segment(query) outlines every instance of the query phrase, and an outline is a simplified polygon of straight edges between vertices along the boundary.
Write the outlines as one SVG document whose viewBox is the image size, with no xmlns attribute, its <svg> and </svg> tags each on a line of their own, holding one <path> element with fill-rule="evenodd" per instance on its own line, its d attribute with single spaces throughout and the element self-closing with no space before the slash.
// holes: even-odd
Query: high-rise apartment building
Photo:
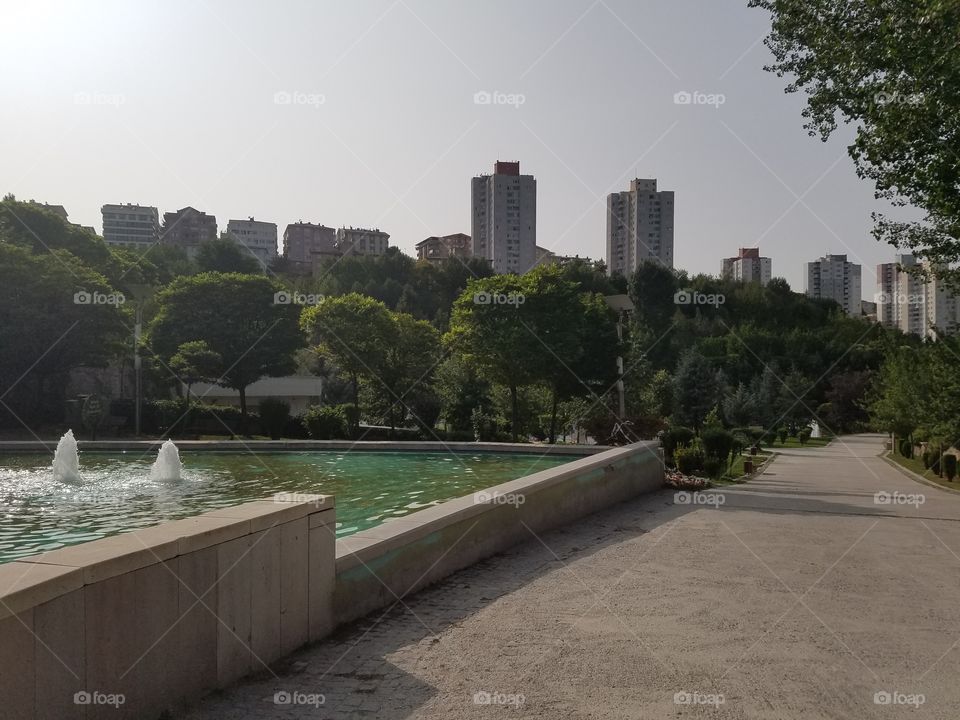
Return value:
<svg viewBox="0 0 960 720">
<path fill-rule="evenodd" d="M 838 303 L 846 314 L 858 318 L 861 313 L 861 266 L 848 261 L 846 255 L 832 255 L 828 254 L 815 261 L 806 263 L 806 267 L 804 291 L 809 297 L 833 300 Z"/>
<path fill-rule="evenodd" d="M 945 288 L 942 282 L 934 278 L 925 279 L 909 269 L 918 267 L 918 263 L 912 254 L 897 255 L 896 262 L 877 265 L 877 320 L 886 327 L 898 329 L 905 333 L 914 334 L 934 339 L 940 334 L 955 334 L 960 327 L 960 299 Z M 928 264 L 925 269 L 932 269 Z"/>
<path fill-rule="evenodd" d="M 644 260 L 658 262 L 669 268 L 673 268 L 674 256 L 674 191 L 658 191 L 656 179 L 636 179 L 631 181 L 629 190 L 609 194 L 607 198 L 606 254 L 608 274 L 630 275 Z"/>
<path fill-rule="evenodd" d="M 217 239 L 217 225 L 215 216 L 209 215 L 192 207 L 188 206 L 177 211 L 164 213 L 161 231 L 161 243 L 177 247 L 184 250 L 189 258 L 194 259 L 202 243 Z"/>
<path fill-rule="evenodd" d="M 722 259 L 721 277 L 741 282 L 754 282 L 764 286 L 768 284 L 772 275 L 772 258 L 760 256 L 759 248 L 739 248 L 738 256 L 731 258 Z"/>
<path fill-rule="evenodd" d="M 520 175 L 520 162 L 505 162 L 497 161 L 495 165 L 493 174 L 474 177 L 471 184 L 472 200 L 471 242 L 473 255 L 488 260 L 496 273 L 524 273 L 533 267 L 536 261 L 536 179 L 531 175 Z"/>
<path fill-rule="evenodd" d="M 389 234 L 378 229 L 350 228 L 341 227 L 336 232 L 336 248 L 343 255 L 383 255 L 388 247 Z"/>
<path fill-rule="evenodd" d="M 277 256 L 277 244 L 278 232 L 276 223 L 257 221 L 252 217 L 247 220 L 232 219 L 228 221 L 226 233 L 228 238 L 241 245 L 260 262 L 261 266 L 265 268 L 269 266 Z"/>
<path fill-rule="evenodd" d="M 157 208 L 126 203 L 128 204 L 107 204 L 102 206 L 103 240 L 110 245 L 134 249 L 147 250 L 159 241 L 160 235 L 159 214 Z"/>
</svg>

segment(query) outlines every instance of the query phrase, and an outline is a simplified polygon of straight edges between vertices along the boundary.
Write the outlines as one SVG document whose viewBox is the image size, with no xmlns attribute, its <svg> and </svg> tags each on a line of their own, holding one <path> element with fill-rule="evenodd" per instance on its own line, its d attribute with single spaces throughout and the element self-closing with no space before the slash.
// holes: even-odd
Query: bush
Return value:
<svg viewBox="0 0 960 720">
<path fill-rule="evenodd" d="M 752 441 L 748 433 L 743 432 L 739 430 L 735 430 L 732 434 L 733 435 L 734 443 L 732 450 L 732 454 L 736 456 L 740 455 L 745 450 L 751 446 Z"/>
<path fill-rule="evenodd" d="M 676 464 L 675 452 L 679 447 L 689 445 L 693 440 L 695 436 L 695 432 L 689 428 L 681 426 L 676 426 L 665 429 L 660 436 L 664 452 L 664 458 L 666 463 L 672 465 Z"/>
<path fill-rule="evenodd" d="M 909 459 L 913 457 L 913 444 L 911 440 L 906 438 L 902 438 L 899 443 L 899 451 L 901 455 L 905 458 Z"/>
<path fill-rule="evenodd" d="M 732 433 L 721 428 L 712 427 L 704 429 L 701 433 L 701 438 L 705 452 L 708 457 L 716 459 L 720 464 L 725 465 L 733 450 L 735 444 L 735 440 Z"/>
<path fill-rule="evenodd" d="M 931 461 L 929 469 L 936 475 L 940 475 L 941 457 L 940 453 L 938 449 L 933 449 L 931 452 Z"/>
<path fill-rule="evenodd" d="M 716 479 L 720 477 L 725 468 L 725 464 L 716 458 L 708 456 L 704 461 L 703 468 L 704 472 L 708 477 Z"/>
<path fill-rule="evenodd" d="M 925 469 L 929 469 L 933 462 L 933 454 L 931 450 L 925 449 L 922 453 L 921 458 Z"/>
<path fill-rule="evenodd" d="M 749 434 L 752 442 L 759 450 L 764 443 L 765 438 L 767 435 L 767 431 L 759 427 L 749 427 Z"/>
<path fill-rule="evenodd" d="M 812 433 L 811 429 L 808 427 L 804 427 L 799 431 L 798 436 L 799 441 L 801 445 L 805 445 L 810 438 Z"/>
<path fill-rule="evenodd" d="M 785 445 L 788 436 L 788 432 L 786 428 L 779 428 L 776 433 L 777 437 L 782 445 Z"/>
<path fill-rule="evenodd" d="M 311 437 L 318 440 L 343 439 L 348 437 L 348 422 L 342 406 L 311 406 L 303 416 L 303 421 Z"/>
<path fill-rule="evenodd" d="M 290 406 L 288 402 L 275 398 L 266 398 L 259 403 L 258 411 L 261 423 L 260 430 L 275 440 L 282 437 L 290 415 Z"/>
<path fill-rule="evenodd" d="M 701 443 L 695 441 L 689 445 L 681 445 L 676 448 L 674 454 L 678 470 L 685 475 L 690 475 L 703 470 L 705 461 L 705 454 Z"/>
<path fill-rule="evenodd" d="M 943 456 L 943 465 L 944 473 L 949 481 L 952 482 L 957 474 L 957 456 L 952 454 L 948 454 Z"/>
</svg>

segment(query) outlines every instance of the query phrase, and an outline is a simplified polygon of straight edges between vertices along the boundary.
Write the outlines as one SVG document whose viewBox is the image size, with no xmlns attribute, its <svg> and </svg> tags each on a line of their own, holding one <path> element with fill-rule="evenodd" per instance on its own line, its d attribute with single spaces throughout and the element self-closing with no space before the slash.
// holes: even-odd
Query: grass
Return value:
<svg viewBox="0 0 960 720">
<path fill-rule="evenodd" d="M 925 468 L 922 461 L 916 458 L 906 458 L 901 455 L 891 452 L 887 452 L 886 457 L 901 466 L 915 473 L 925 479 L 942 486 L 955 489 L 960 488 L 960 476 L 955 477 L 955 481 L 951 483 L 945 476 L 941 478 L 930 470 Z"/>
<path fill-rule="evenodd" d="M 770 449 L 774 449 L 812 447 L 822 447 L 828 444 L 833 438 L 831 437 L 809 438 L 805 444 L 801 444 L 797 438 L 793 437 L 786 439 L 785 443 L 770 445 Z"/>
<path fill-rule="evenodd" d="M 732 482 L 736 479 L 744 475 L 744 461 L 748 459 L 753 459 L 755 469 L 770 457 L 769 453 L 765 454 L 761 452 L 755 456 L 743 455 L 736 458 L 728 470 L 716 483 L 728 484 Z"/>
</svg>

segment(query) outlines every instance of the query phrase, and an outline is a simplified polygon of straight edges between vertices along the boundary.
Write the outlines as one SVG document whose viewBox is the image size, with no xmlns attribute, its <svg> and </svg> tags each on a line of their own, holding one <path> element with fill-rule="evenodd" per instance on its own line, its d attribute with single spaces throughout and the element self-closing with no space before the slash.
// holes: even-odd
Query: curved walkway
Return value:
<svg viewBox="0 0 960 720">
<path fill-rule="evenodd" d="M 465 571 L 288 659 L 277 671 L 209 699 L 180 717 L 189 719 L 356 718 L 638 718 L 706 717 L 733 718 L 957 718 L 960 696 L 960 496 L 916 483 L 880 459 L 881 436 L 844 437 L 825 448 L 784 451 L 755 482 L 704 494 L 697 503 L 676 503 L 674 494 L 665 491 L 633 501 L 527 543 Z"/>
</svg>

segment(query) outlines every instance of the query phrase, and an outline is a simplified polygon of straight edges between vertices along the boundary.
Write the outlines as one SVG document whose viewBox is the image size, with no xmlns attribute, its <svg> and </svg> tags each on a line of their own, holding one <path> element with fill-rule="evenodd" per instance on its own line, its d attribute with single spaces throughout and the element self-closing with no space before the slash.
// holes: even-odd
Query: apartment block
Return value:
<svg viewBox="0 0 960 720">
<path fill-rule="evenodd" d="M 772 258 L 760 256 L 759 248 L 739 248 L 738 256 L 722 259 L 721 277 L 740 282 L 754 282 L 764 286 L 768 284 L 772 276 Z"/>
<path fill-rule="evenodd" d="M 258 260 L 262 267 L 266 268 L 277 258 L 277 249 L 278 229 L 275 223 L 257 221 L 253 216 L 246 220 L 232 219 L 228 221 L 226 233 L 227 237 L 243 247 Z"/>
<path fill-rule="evenodd" d="M 338 252 L 343 255 L 383 255 L 388 247 L 389 234 L 378 229 L 352 228 L 341 227 L 336 232 L 336 247 Z"/>
<path fill-rule="evenodd" d="M 431 236 L 419 242 L 415 246 L 418 260 L 425 260 L 431 262 L 440 262 L 448 258 L 458 258 L 465 259 L 471 257 L 472 253 L 471 236 L 463 233 L 456 233 L 445 236 Z"/>
<path fill-rule="evenodd" d="M 804 291 L 809 297 L 833 300 L 838 303 L 845 313 L 854 317 L 859 317 L 861 313 L 862 292 L 861 287 L 861 266 L 848 261 L 846 255 L 835 255 L 829 254 L 806 264 Z"/>
<path fill-rule="evenodd" d="M 184 250 L 190 259 L 196 258 L 200 244 L 217 239 L 217 224 L 215 216 L 209 215 L 192 207 L 188 206 L 174 212 L 168 212 L 164 213 L 161 231 L 161 242 L 166 245 L 178 247 Z"/>
<path fill-rule="evenodd" d="M 299 220 L 297 223 L 288 224 L 283 235 L 283 255 L 291 264 L 291 268 L 295 271 L 306 273 L 311 272 L 317 261 L 327 257 L 339 256 L 336 240 L 336 229 L 324 225 L 308 223 Z"/>
<path fill-rule="evenodd" d="M 608 274 L 630 275 L 642 262 L 649 261 L 658 262 L 669 268 L 673 268 L 674 258 L 674 191 L 658 191 L 656 179 L 637 179 L 631 181 L 629 190 L 611 193 L 607 198 L 606 256 Z"/>
<path fill-rule="evenodd" d="M 108 245 L 140 250 L 146 250 L 158 243 L 160 238 L 159 214 L 157 207 L 128 204 L 104 204 L 101 209 L 102 216 L 103 238 Z"/>
<path fill-rule="evenodd" d="M 532 268 L 536 261 L 536 179 L 531 175 L 520 175 L 520 162 L 508 162 L 496 161 L 492 175 L 482 175 L 472 178 L 471 184 L 472 206 L 471 239 L 472 254 L 487 260 L 495 272 L 521 274 Z"/>
</svg>

